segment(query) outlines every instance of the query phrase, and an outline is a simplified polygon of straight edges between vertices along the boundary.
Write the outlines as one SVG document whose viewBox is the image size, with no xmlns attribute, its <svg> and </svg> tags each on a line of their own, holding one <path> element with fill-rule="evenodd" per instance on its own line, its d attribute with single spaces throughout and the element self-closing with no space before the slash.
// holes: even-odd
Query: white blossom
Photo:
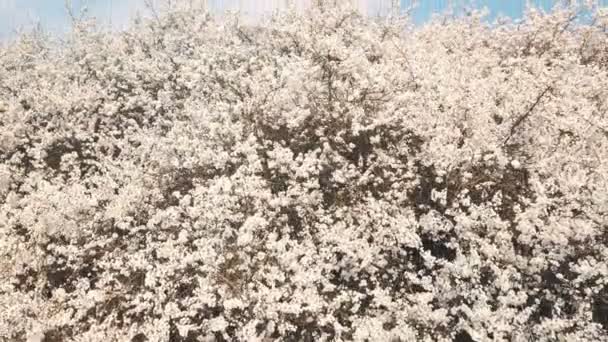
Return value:
<svg viewBox="0 0 608 342">
<path fill-rule="evenodd" d="M 597 10 L 592 21 L 572 21 L 581 8 L 574 4 L 546 14 L 531 9 L 522 22 L 485 25 L 477 12 L 416 27 L 406 18 L 370 18 L 342 6 L 323 4 L 304 12 L 286 11 L 255 23 L 241 21 L 237 15 L 216 19 L 203 12 L 172 6 L 122 32 L 104 32 L 76 19 L 74 29 L 63 42 L 32 33 L 0 49 L 0 279 L 0 339 L 4 341 L 351 341 L 528 341 L 603 341 L 608 327 L 608 235 L 608 158 L 606 10 Z"/>
</svg>

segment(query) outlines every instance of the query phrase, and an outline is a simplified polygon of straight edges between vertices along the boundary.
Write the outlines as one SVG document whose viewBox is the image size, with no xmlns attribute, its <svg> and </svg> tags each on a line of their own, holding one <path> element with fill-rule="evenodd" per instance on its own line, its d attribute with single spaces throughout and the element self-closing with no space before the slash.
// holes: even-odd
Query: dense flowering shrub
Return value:
<svg viewBox="0 0 608 342">
<path fill-rule="evenodd" d="M 0 50 L 0 340 L 7 341 L 527 341 L 607 341 L 608 329 L 608 16 L 599 10 L 591 24 L 576 24 L 574 7 L 547 14 L 531 11 L 523 23 L 488 26 L 475 15 L 412 28 L 399 18 L 369 19 L 342 8 L 320 7 L 303 14 L 284 13 L 267 22 L 243 26 L 237 17 L 220 22 L 199 11 L 171 11 L 122 33 L 101 33 L 80 24 L 66 42 L 58 43 L 32 34 Z"/>
</svg>

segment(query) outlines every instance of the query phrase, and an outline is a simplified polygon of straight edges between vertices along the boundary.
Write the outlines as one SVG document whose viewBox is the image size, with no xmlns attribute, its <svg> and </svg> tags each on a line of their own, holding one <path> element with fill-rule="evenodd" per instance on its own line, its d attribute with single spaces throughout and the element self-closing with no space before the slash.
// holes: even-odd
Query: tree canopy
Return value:
<svg viewBox="0 0 608 342">
<path fill-rule="evenodd" d="M 590 24 L 574 24 L 578 8 L 570 7 L 547 14 L 530 11 L 523 23 L 487 26 L 477 14 L 414 28 L 405 18 L 368 18 L 342 7 L 326 6 L 301 13 L 285 12 L 267 21 L 246 25 L 236 16 L 219 22 L 203 11 L 174 9 L 119 33 L 98 32 L 82 22 L 64 42 L 55 44 L 45 36 L 27 35 L 0 50 L 0 280 L 0 340 L 13 341 L 491 341 L 606 341 L 608 322 L 608 14 L 599 10 Z"/>
</svg>

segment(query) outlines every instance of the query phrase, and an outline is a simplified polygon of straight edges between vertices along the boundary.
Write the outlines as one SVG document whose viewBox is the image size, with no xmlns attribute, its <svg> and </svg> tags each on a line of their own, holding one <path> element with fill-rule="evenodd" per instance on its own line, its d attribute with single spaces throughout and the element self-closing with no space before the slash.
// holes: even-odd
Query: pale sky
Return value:
<svg viewBox="0 0 608 342">
<path fill-rule="evenodd" d="M 65 31 L 69 26 L 70 20 L 66 11 L 65 0 L 0 0 L 0 41 L 13 36 L 16 29 L 29 29 L 38 23 L 45 31 L 56 32 Z M 442 12 L 451 5 L 467 3 L 472 8 L 488 7 L 491 20 L 500 14 L 515 18 L 520 17 L 526 7 L 526 3 L 530 2 L 543 9 L 548 10 L 558 1 L 553 0 L 419 0 L 417 9 L 413 12 L 414 21 L 419 24 L 425 22 L 432 14 Z M 103 25 L 117 29 L 124 28 L 138 11 L 145 13 L 145 0 L 71 0 L 73 7 L 77 13 L 85 4 L 89 11 L 90 15 L 96 18 Z M 212 11 L 222 11 L 228 9 L 239 9 L 245 12 L 258 14 L 285 4 L 289 0 L 207 0 Z M 374 15 L 390 6 L 391 0 L 354 0 L 362 10 Z M 411 6 L 412 0 L 401 0 L 401 7 Z M 311 0 L 291 0 L 302 6 Z M 608 6 L 608 0 L 600 0 L 602 6 Z"/>
</svg>

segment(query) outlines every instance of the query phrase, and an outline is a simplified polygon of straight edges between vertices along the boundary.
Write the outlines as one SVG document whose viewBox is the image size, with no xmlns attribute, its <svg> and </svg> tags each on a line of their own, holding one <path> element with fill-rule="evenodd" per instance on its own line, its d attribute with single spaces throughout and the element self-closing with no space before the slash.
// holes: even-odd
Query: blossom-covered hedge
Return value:
<svg viewBox="0 0 608 342">
<path fill-rule="evenodd" d="M 120 33 L 103 33 L 79 23 L 69 39 L 58 43 L 39 35 L 24 36 L 0 51 L 0 340 L 5 341 L 486 341 L 608 341 L 608 15 L 600 10 L 592 22 L 577 23 L 575 7 L 545 15 L 531 10 L 523 23 L 487 26 L 476 14 L 413 28 L 400 18 L 366 18 L 346 9 L 323 6 L 298 14 L 288 11 L 267 22 L 244 25 L 236 18 L 219 21 L 200 11 L 175 9 Z"/>
</svg>

